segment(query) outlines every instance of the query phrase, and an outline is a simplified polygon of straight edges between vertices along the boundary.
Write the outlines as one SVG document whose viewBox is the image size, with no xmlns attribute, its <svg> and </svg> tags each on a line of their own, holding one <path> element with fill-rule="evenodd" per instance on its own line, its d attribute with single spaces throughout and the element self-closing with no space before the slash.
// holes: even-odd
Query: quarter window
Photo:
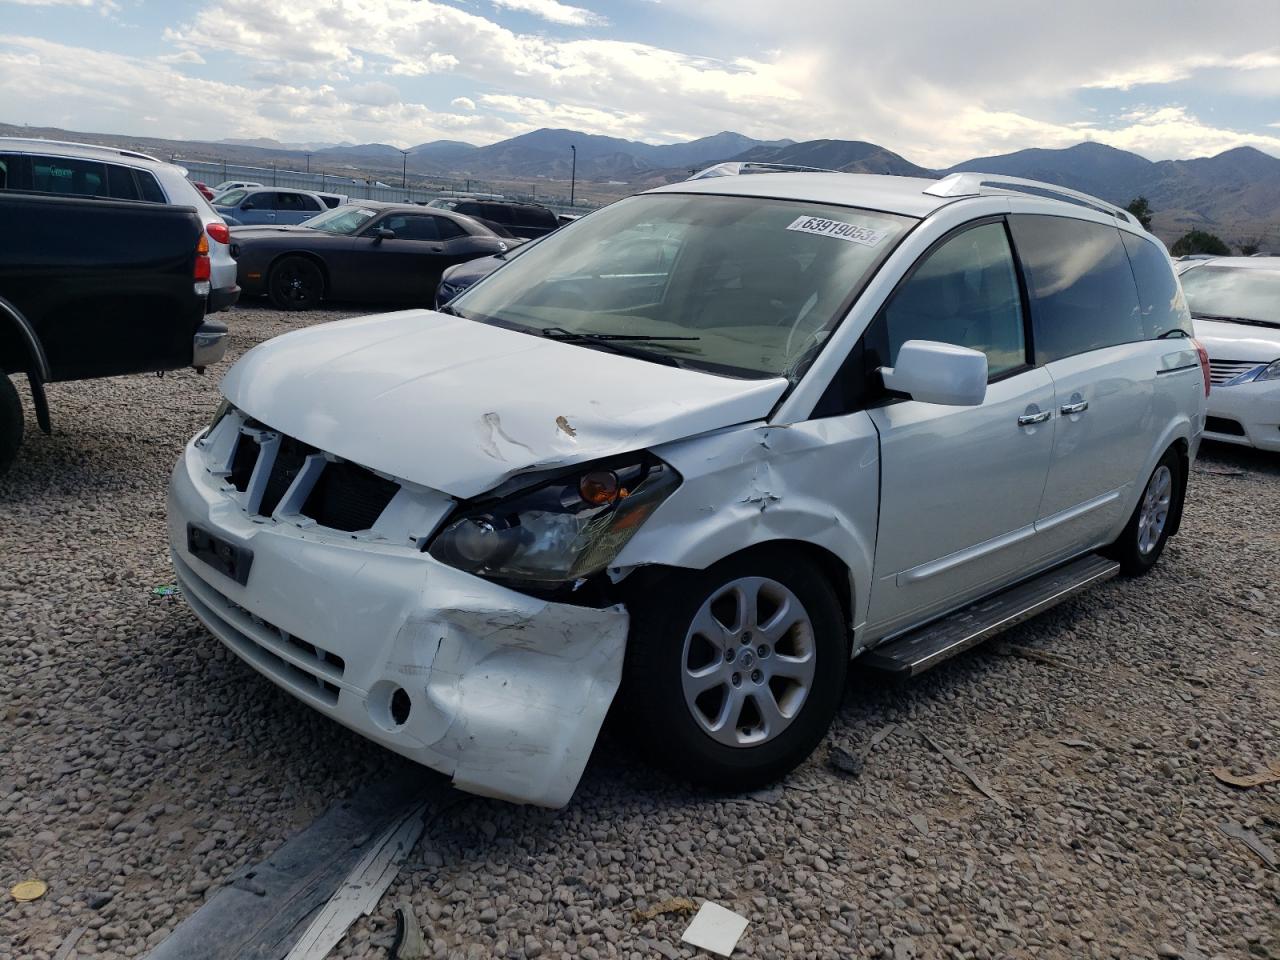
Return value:
<svg viewBox="0 0 1280 960">
<path fill-rule="evenodd" d="M 1155 339 L 1183 334 L 1188 337 L 1194 336 L 1191 318 L 1187 303 L 1167 255 L 1157 244 L 1128 233 L 1122 233 L 1122 239 L 1134 273 L 1141 308 L 1145 337 Z"/>
<path fill-rule="evenodd" d="M 995 378 L 1026 364 L 1026 341 L 1021 299 L 1013 257 L 1003 222 L 992 222 L 973 227 L 949 239 L 927 256 L 894 294 L 867 333 L 868 362 L 872 367 L 893 365 L 903 343 L 912 339 L 949 343 L 981 351 L 987 355 L 989 376 Z"/>
<path fill-rule="evenodd" d="M 1032 296 L 1032 311 L 1037 362 L 1043 364 L 1114 345 L 1141 341 L 1145 338 L 1135 282 L 1118 228 L 1070 218 L 1038 215 L 1014 215 L 1009 221 Z"/>
</svg>

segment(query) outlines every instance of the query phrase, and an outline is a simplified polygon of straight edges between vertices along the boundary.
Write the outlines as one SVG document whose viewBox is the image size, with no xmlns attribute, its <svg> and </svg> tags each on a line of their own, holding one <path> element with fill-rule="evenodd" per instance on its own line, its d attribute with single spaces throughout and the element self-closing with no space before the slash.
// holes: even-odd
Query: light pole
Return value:
<svg viewBox="0 0 1280 960">
<path fill-rule="evenodd" d="M 576 182 L 576 145 L 570 144 L 572 154 L 571 169 L 571 188 L 570 205 L 572 208 L 575 204 Z"/>
<path fill-rule="evenodd" d="M 402 189 L 407 189 L 407 157 L 410 151 L 400 150 L 402 154 Z"/>
<path fill-rule="evenodd" d="M 310 160 L 312 153 L 308 152 L 305 153 L 306 163 L 306 171 L 309 175 L 310 167 Z"/>
</svg>

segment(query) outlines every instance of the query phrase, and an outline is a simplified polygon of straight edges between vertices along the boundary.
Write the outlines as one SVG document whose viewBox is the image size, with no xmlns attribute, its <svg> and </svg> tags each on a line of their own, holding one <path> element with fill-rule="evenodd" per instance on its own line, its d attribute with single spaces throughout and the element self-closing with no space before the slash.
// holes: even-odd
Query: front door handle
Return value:
<svg viewBox="0 0 1280 960">
<path fill-rule="evenodd" d="M 1048 421 L 1052 415 L 1052 411 L 1048 410 L 1043 412 L 1029 413 L 1019 416 L 1017 421 L 1020 426 L 1027 426 L 1039 424 Z"/>
<path fill-rule="evenodd" d="M 1088 409 L 1089 404 L 1087 400 L 1083 400 L 1062 405 L 1060 409 L 1061 414 L 1066 415 L 1073 415 L 1081 413 Z"/>
</svg>

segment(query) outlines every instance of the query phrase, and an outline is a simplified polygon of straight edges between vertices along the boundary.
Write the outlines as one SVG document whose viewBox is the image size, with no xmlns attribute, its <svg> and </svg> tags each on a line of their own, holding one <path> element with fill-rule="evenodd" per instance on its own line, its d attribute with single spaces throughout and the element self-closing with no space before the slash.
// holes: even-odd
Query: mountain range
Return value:
<svg viewBox="0 0 1280 960">
<path fill-rule="evenodd" d="M 1092 141 L 1061 149 L 1036 148 L 969 160 L 943 170 L 925 168 L 878 144 L 855 140 L 764 141 L 727 131 L 681 143 L 653 144 L 562 129 L 541 129 L 482 147 L 457 140 L 432 141 L 403 150 L 388 144 L 286 144 L 267 139 L 203 142 L 120 137 L 0 124 L 0 136 L 33 136 L 107 143 L 146 150 L 157 155 L 285 167 L 391 176 L 405 170 L 417 180 L 483 180 L 511 184 L 510 193 L 537 181 L 549 181 L 537 194 L 564 192 L 571 174 L 576 174 L 580 196 L 594 185 L 597 198 L 605 199 L 687 177 L 691 171 L 728 159 L 798 164 L 848 172 L 937 177 L 956 171 L 976 171 L 1046 181 L 1077 189 L 1124 206 L 1137 196 L 1146 196 L 1154 213 L 1153 231 L 1169 242 L 1193 227 L 1217 233 L 1230 243 L 1259 241 L 1280 253 L 1280 159 L 1250 147 L 1240 147 L 1207 158 L 1155 161 Z"/>
</svg>

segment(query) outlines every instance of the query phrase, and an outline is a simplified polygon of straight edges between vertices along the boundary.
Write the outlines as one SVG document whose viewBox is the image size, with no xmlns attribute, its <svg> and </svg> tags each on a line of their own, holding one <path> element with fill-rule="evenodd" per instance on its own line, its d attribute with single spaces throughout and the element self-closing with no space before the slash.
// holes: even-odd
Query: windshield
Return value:
<svg viewBox="0 0 1280 960">
<path fill-rule="evenodd" d="M 1192 315 L 1204 317 L 1249 320 L 1270 325 L 1280 326 L 1280 269 L 1204 265 L 1189 269 L 1182 274 L 1181 281 Z"/>
<path fill-rule="evenodd" d="M 247 195 L 249 191 L 242 189 L 232 189 L 216 196 L 215 199 L 216 203 L 221 206 L 237 206 Z"/>
<path fill-rule="evenodd" d="M 647 194 L 620 201 L 544 239 L 508 265 L 450 303 L 456 313 L 468 318 L 541 334 L 556 327 L 556 336 L 595 334 L 648 338 L 631 345 L 664 360 L 715 372 L 752 377 L 789 376 L 823 344 L 842 316 L 842 309 L 914 221 L 907 217 L 807 202 L 710 195 Z"/>
<path fill-rule="evenodd" d="M 379 213 L 378 209 L 354 205 L 344 205 L 327 211 L 305 221 L 307 227 L 339 235 L 352 235 Z"/>
</svg>

